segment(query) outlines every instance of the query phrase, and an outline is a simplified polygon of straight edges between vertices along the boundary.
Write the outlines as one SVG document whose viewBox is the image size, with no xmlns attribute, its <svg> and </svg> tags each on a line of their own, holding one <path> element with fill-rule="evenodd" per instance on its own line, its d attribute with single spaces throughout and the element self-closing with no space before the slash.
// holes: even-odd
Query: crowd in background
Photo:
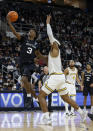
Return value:
<svg viewBox="0 0 93 131">
<path fill-rule="evenodd" d="M 40 44 L 40 51 L 44 54 L 48 54 L 49 48 L 50 48 L 49 43 L 49 42 L 46 31 L 46 15 L 51 12 L 52 17 L 52 21 L 51 23 L 54 34 L 56 38 L 60 41 L 61 45 L 60 47 L 61 51 L 61 58 L 63 66 L 63 71 L 68 65 L 68 61 L 74 58 L 76 66 L 79 68 L 79 72 L 85 70 L 86 63 L 90 63 L 92 66 L 92 70 L 93 68 L 93 15 L 92 15 L 87 12 L 81 11 L 80 9 L 64 7 L 58 7 L 43 5 L 37 4 L 39 5 L 26 3 L 25 4 L 19 3 L 15 3 L 9 4 L 11 3 L 4 5 L 0 6 L 0 17 L 2 21 L 6 23 L 6 17 L 7 13 L 11 10 L 14 10 L 18 12 L 19 16 L 19 18 L 17 22 L 13 24 L 15 26 L 16 30 L 22 32 L 26 33 L 30 28 L 34 28 L 38 31 L 37 43 Z M 11 90 L 14 84 L 14 76 L 18 76 L 16 77 L 17 79 L 19 74 L 20 76 L 20 70 L 19 66 L 20 58 L 20 48 L 21 44 L 20 43 L 16 38 L 12 38 L 8 36 L 7 36 L 5 31 L 0 31 L 0 82 L 0 88 L 7 90 Z M 44 65 L 43 61 L 35 62 L 36 68 L 34 71 L 35 75 L 39 79 L 41 72 L 42 67 L 44 67 Z M 4 70 L 4 73 L 1 72 Z"/>
</svg>

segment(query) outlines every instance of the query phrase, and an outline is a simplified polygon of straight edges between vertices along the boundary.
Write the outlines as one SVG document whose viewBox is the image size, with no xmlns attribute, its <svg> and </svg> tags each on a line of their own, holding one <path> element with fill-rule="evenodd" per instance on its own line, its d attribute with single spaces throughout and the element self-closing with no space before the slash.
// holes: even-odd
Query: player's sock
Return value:
<svg viewBox="0 0 93 131">
<path fill-rule="evenodd" d="M 79 109 L 77 111 L 81 116 L 83 113 L 83 111 L 79 106 Z"/>
<path fill-rule="evenodd" d="M 84 106 L 84 112 L 86 112 L 86 106 Z"/>
<path fill-rule="evenodd" d="M 76 101 L 76 96 L 72 96 L 71 98 L 75 101 Z M 71 113 L 74 113 L 74 109 L 75 108 L 71 107 Z"/>
<path fill-rule="evenodd" d="M 84 106 L 84 110 L 86 110 L 86 106 Z"/>
<path fill-rule="evenodd" d="M 65 102 L 65 109 L 66 113 L 69 113 L 68 107 L 68 103 Z"/>
<path fill-rule="evenodd" d="M 49 119 L 50 119 L 49 112 L 44 112 L 46 113 L 43 113 L 44 118 Z"/>
<path fill-rule="evenodd" d="M 82 121 L 83 122 L 86 120 L 87 116 L 87 112 L 85 112 L 79 107 L 80 108 L 76 111 L 80 114 Z"/>
<path fill-rule="evenodd" d="M 93 113 L 93 106 L 91 106 L 91 113 Z"/>
</svg>

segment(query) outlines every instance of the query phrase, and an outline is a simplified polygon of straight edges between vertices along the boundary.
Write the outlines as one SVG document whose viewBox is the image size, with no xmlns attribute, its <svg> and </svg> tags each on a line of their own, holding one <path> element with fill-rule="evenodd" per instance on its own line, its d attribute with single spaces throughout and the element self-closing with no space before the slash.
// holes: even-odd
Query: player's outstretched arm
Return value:
<svg viewBox="0 0 93 131">
<path fill-rule="evenodd" d="M 48 14 L 46 22 L 47 26 L 47 34 L 49 38 L 51 44 L 53 44 L 54 40 L 54 38 L 51 26 L 50 25 L 51 16 L 49 15 Z"/>
<path fill-rule="evenodd" d="M 47 65 L 48 61 L 48 56 L 44 55 L 41 54 L 39 50 L 36 50 L 35 53 L 36 57 L 41 60 L 43 60 Z"/>
<path fill-rule="evenodd" d="M 78 71 L 76 75 L 76 80 L 80 86 L 82 91 L 84 87 L 83 88 L 82 81 L 81 82 L 78 76 Z"/>
<path fill-rule="evenodd" d="M 51 17 L 51 15 L 47 15 L 47 21 L 46 19 L 47 29 L 47 34 L 49 38 L 51 45 L 55 42 L 57 42 L 58 45 L 60 45 L 60 42 L 56 39 L 54 38 L 52 30 L 50 23 Z"/>
<path fill-rule="evenodd" d="M 19 40 L 21 40 L 21 35 L 18 33 L 16 31 L 12 24 L 8 15 L 7 14 L 6 18 L 10 28 L 13 33 L 17 38 Z"/>
<path fill-rule="evenodd" d="M 64 70 L 64 74 L 67 75 L 69 74 L 69 70 L 67 68 Z"/>
<path fill-rule="evenodd" d="M 51 55 L 53 57 L 57 57 L 59 53 L 59 49 L 58 45 L 60 45 L 60 43 L 54 38 L 52 30 L 50 23 L 51 16 L 49 15 L 48 14 L 46 22 L 47 26 L 47 34 L 49 38 L 51 46 L 50 56 Z"/>
</svg>

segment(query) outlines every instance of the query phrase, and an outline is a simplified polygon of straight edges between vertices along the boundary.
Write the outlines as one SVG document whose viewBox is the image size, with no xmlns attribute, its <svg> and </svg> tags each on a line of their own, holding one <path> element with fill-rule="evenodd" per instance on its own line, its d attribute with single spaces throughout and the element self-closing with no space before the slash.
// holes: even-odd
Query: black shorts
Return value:
<svg viewBox="0 0 93 131">
<path fill-rule="evenodd" d="M 30 63 L 26 64 L 21 64 L 20 66 L 20 70 L 21 76 L 27 76 L 29 81 L 31 80 L 31 75 L 33 74 L 35 67 L 33 64 L 28 64 Z"/>
<path fill-rule="evenodd" d="M 83 92 L 83 96 L 88 96 L 88 94 L 91 96 L 93 96 L 93 88 L 91 88 L 91 87 L 87 85 L 88 86 L 84 86 Z"/>
</svg>

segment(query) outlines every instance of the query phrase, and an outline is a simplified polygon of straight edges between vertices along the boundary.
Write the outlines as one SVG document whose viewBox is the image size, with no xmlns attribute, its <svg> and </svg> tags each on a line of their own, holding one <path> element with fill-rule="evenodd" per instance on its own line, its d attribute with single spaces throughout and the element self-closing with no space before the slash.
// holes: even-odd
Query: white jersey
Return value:
<svg viewBox="0 0 93 131">
<path fill-rule="evenodd" d="M 59 55 L 56 57 L 52 57 L 49 52 L 48 59 L 48 64 L 49 74 L 54 73 L 62 73 L 62 67 L 60 53 L 60 49 L 59 51 Z"/>
<path fill-rule="evenodd" d="M 70 84 L 71 84 L 75 85 L 76 81 L 76 79 L 77 69 L 75 68 L 74 72 L 71 68 L 70 70 L 70 67 L 66 68 L 68 69 L 69 73 L 66 77 L 66 81 Z"/>
</svg>

